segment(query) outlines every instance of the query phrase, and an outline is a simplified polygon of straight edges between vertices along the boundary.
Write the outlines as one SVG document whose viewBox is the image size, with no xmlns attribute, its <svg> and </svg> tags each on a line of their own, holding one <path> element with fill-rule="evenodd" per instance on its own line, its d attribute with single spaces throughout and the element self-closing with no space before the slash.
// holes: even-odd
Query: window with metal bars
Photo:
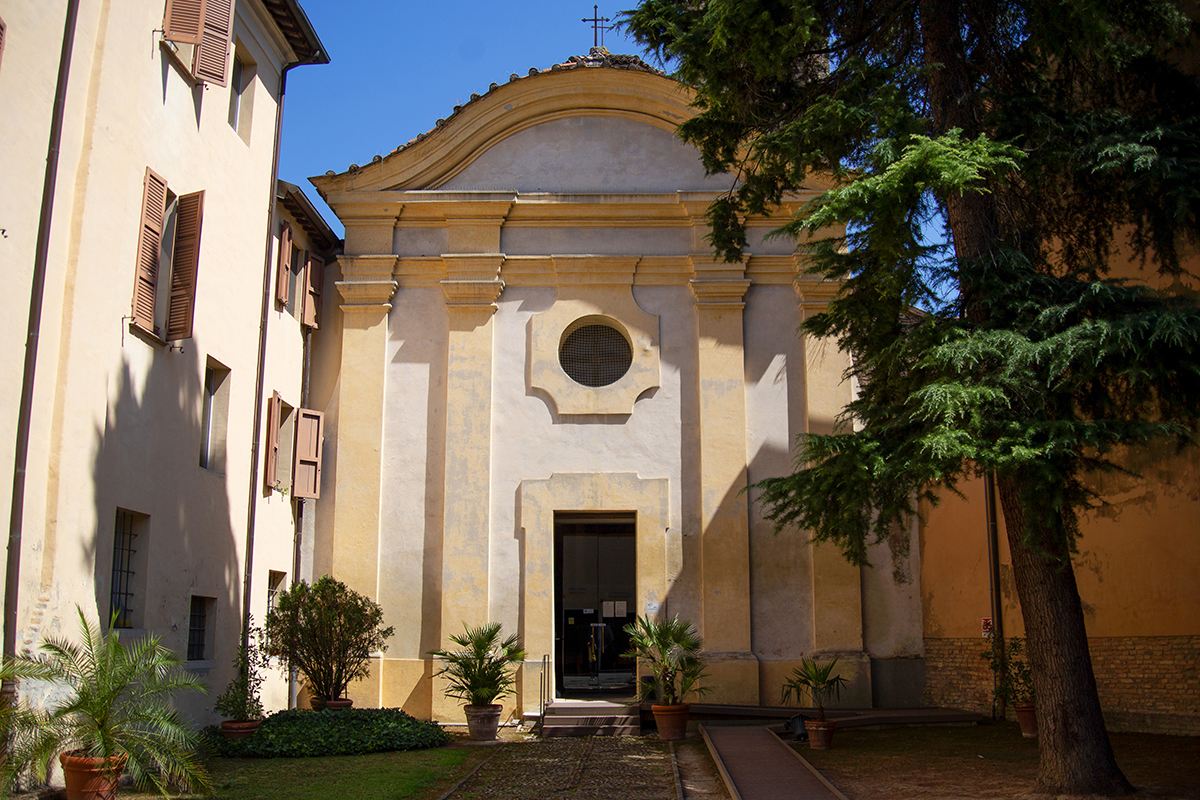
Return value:
<svg viewBox="0 0 1200 800">
<path fill-rule="evenodd" d="M 208 618 L 210 598 L 192 596 L 191 601 L 187 655 L 189 661 L 205 660 L 206 656 Z"/>
<path fill-rule="evenodd" d="M 109 615 L 115 628 L 131 628 L 134 598 L 133 585 L 134 572 L 133 567 L 133 559 L 136 552 L 134 545 L 136 534 L 134 530 L 134 513 L 117 508 L 115 521 Z"/>
<path fill-rule="evenodd" d="M 267 601 L 267 614 L 271 613 L 276 606 L 277 599 L 279 594 L 283 589 L 286 573 L 277 571 L 269 571 L 268 578 Z"/>
<path fill-rule="evenodd" d="M 594 388 L 611 385 L 622 378 L 628 371 L 632 363 L 632 351 L 629 341 L 622 332 L 611 326 L 597 322 L 578 321 L 567 329 L 560 343 L 559 352 L 560 364 L 567 375 L 580 384 Z"/>
</svg>

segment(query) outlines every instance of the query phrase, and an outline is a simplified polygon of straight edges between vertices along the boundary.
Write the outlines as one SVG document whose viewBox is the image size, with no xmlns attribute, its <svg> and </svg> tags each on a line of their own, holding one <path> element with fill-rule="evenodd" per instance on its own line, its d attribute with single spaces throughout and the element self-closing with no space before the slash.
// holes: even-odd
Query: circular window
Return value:
<svg viewBox="0 0 1200 800">
<path fill-rule="evenodd" d="M 576 382 L 589 387 L 602 387 L 615 383 L 627 373 L 632 363 L 632 349 L 628 340 L 620 330 L 593 317 L 575 321 L 565 332 L 559 345 L 559 360 L 564 371 Z"/>
</svg>

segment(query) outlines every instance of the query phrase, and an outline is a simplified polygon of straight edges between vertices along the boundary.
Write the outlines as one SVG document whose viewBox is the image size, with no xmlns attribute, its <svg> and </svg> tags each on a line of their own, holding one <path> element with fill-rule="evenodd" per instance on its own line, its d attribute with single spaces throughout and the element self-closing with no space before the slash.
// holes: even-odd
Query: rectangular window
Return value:
<svg viewBox="0 0 1200 800">
<path fill-rule="evenodd" d="M 202 397 L 201 442 L 199 466 L 213 472 L 223 475 L 225 471 L 225 460 L 228 423 L 229 393 L 229 370 L 210 358 L 205 370 Z"/>
<path fill-rule="evenodd" d="M 255 64 L 244 53 L 240 46 L 235 46 L 232 62 L 228 119 L 230 125 L 239 135 L 245 143 L 249 144 L 253 107 L 253 91 L 255 71 Z"/>
<path fill-rule="evenodd" d="M 192 334 L 197 270 L 203 212 L 204 190 L 176 197 L 169 189 L 165 180 L 147 167 L 144 183 L 132 317 L 136 326 L 161 339 L 168 341 L 190 338 Z"/>
<path fill-rule="evenodd" d="M 109 615 L 114 628 L 132 628 L 135 599 L 134 586 L 136 575 L 134 567 L 134 559 L 136 555 L 135 543 L 137 536 L 135 529 L 135 516 L 132 512 L 117 508 L 115 521 Z"/>
<path fill-rule="evenodd" d="M 212 652 L 211 646 L 212 642 L 210 631 L 216 599 L 192 595 L 191 599 L 187 653 L 187 661 L 194 661 L 211 660 Z"/>
<path fill-rule="evenodd" d="M 286 573 L 278 571 L 269 571 L 268 575 L 267 590 L 267 613 L 269 614 L 274 610 L 279 593 L 284 590 L 284 583 L 286 579 Z"/>
</svg>

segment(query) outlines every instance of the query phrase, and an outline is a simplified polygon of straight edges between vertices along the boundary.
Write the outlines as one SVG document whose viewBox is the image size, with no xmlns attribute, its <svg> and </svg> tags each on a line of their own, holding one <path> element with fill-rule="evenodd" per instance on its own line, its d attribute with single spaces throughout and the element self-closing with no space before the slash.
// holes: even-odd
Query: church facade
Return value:
<svg viewBox="0 0 1200 800">
<path fill-rule="evenodd" d="M 709 702 L 777 706 L 782 681 L 804 656 L 836 657 L 850 684 L 843 705 L 919 706 L 924 675 L 918 548 L 875 546 L 871 568 L 850 567 L 831 545 L 811 546 L 800 533 L 774 533 L 748 486 L 792 469 L 791 445 L 798 433 L 828 431 L 854 390 L 842 377 L 847 358 L 833 344 L 797 336 L 803 317 L 824 307 L 836 287 L 802 275 L 805 260 L 793 241 L 765 237 L 781 219 L 753 220 L 747 257 L 740 263 L 715 262 L 707 242 L 706 207 L 730 184 L 730 176 L 706 176 L 696 152 L 675 137 L 675 127 L 691 114 L 684 89 L 637 58 L 599 52 L 493 86 L 416 140 L 367 165 L 312 180 L 346 227 L 344 252 L 327 277 L 335 299 L 314 356 L 312 402 L 325 410 L 325 469 L 312 573 L 331 573 L 379 602 L 397 633 L 353 696 L 363 705 L 400 706 L 417 715 L 456 720 L 459 704 L 442 696 L 428 654 L 466 626 L 495 621 L 521 636 L 528 651 L 515 710 L 535 709 L 550 697 L 632 689 L 635 678 L 621 628 L 640 614 L 691 620 L 704 637 Z M 778 213 L 793 213 L 808 197 L 800 195 Z"/>
</svg>

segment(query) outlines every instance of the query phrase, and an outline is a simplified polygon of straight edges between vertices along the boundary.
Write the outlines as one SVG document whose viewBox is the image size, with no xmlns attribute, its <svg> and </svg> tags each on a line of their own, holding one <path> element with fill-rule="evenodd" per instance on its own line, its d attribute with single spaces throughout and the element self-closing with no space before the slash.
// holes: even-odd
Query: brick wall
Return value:
<svg viewBox="0 0 1200 800">
<path fill-rule="evenodd" d="M 1126 637 L 1094 638 L 1089 641 L 1101 704 L 1110 729 L 1200 736 L 1200 636 L 1173 637 Z M 930 639 L 925 639 L 926 679 L 923 701 L 928 706 L 946 706 L 990 715 L 992 706 L 992 676 L 980 654 L 985 647 L 982 638 L 954 639 Z"/>
</svg>

